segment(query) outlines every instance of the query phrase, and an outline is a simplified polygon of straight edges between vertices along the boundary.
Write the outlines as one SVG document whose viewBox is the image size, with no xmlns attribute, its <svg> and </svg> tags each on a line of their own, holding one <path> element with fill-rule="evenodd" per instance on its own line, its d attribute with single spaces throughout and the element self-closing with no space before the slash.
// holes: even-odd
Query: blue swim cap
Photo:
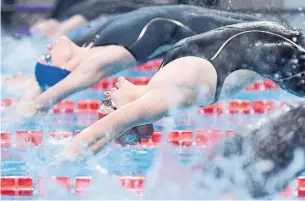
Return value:
<svg viewBox="0 0 305 201">
<path fill-rule="evenodd" d="M 70 71 L 59 68 L 59 67 L 47 65 L 37 62 L 36 66 L 35 67 L 35 76 L 38 83 L 41 89 L 44 91 L 50 87 L 54 86 L 56 84 L 67 76 L 71 73 Z"/>
</svg>

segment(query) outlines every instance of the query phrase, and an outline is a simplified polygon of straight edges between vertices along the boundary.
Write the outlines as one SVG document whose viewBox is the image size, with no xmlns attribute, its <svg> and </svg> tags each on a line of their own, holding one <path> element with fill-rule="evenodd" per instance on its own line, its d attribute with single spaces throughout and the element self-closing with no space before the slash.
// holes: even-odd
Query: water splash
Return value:
<svg viewBox="0 0 305 201">
<path fill-rule="evenodd" d="M 49 41 L 39 36 L 24 37 L 19 40 L 7 35 L 1 38 L 2 45 L 1 46 L 1 69 L 2 73 L 17 74 L 15 73 L 21 72 L 28 75 L 33 75 L 34 69 L 35 64 L 40 55 L 43 54 Z"/>
</svg>

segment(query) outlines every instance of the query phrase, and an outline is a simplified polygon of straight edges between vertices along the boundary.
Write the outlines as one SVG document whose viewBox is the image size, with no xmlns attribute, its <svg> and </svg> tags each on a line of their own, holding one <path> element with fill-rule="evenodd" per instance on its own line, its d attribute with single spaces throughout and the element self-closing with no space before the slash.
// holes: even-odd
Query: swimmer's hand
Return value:
<svg viewBox="0 0 305 201">
<path fill-rule="evenodd" d="M 85 148 L 82 149 L 82 147 L 76 146 L 75 143 L 72 143 L 66 146 L 65 147 L 61 154 L 58 155 L 55 161 L 56 161 L 57 165 L 59 163 L 72 163 L 79 162 L 86 159 L 86 154 L 83 152 L 85 152 Z"/>
<path fill-rule="evenodd" d="M 72 139 L 73 140 L 66 145 L 65 145 L 64 149 L 61 154 L 57 157 L 57 162 L 64 163 L 76 162 L 84 160 L 94 155 L 102 149 L 106 147 L 111 141 L 112 143 L 113 136 L 107 132 L 95 128 L 95 126 L 96 126 L 100 128 L 103 127 L 97 122 L 93 124 L 94 126 L 91 126 L 85 129 Z"/>
<path fill-rule="evenodd" d="M 4 110 L 1 115 L 1 123 L 4 124 L 23 124 L 32 122 L 36 119 L 33 118 L 38 114 L 40 114 L 40 113 L 36 105 L 32 102 L 20 102 L 15 104 L 14 105 L 14 106 L 9 107 Z"/>
</svg>

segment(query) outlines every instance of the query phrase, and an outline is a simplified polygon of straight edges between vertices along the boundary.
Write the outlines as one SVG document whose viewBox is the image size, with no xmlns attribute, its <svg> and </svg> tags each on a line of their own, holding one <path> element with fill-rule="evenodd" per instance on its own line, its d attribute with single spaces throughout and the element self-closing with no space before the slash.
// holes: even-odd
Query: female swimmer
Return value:
<svg viewBox="0 0 305 201">
<path fill-rule="evenodd" d="M 77 156 L 82 156 L 81 147 L 85 147 L 95 153 L 133 127 L 152 123 L 166 116 L 171 114 L 172 109 L 183 109 L 192 107 L 207 106 L 227 97 L 231 97 L 260 76 L 271 79 L 286 91 L 300 97 L 305 97 L 305 38 L 303 34 L 286 26 L 271 22 L 262 21 L 236 24 L 213 30 L 209 32 L 184 39 L 176 44 L 167 54 L 159 70 L 152 78 L 147 86 L 136 86 L 121 77 L 113 88 L 105 94 L 113 103 L 115 110 L 83 131 L 73 139 L 71 144 L 67 147 L 66 152 Z"/>
<path fill-rule="evenodd" d="M 138 9 L 137 11 L 132 12 L 113 17 L 107 22 L 95 36 L 92 43 L 88 43 L 83 47 L 79 47 L 65 37 L 61 37 L 58 41 L 48 47 L 48 54 L 40 58 L 36 66 L 36 80 L 33 80 L 33 88 L 37 88 L 27 94 L 16 108 L 18 114 L 14 115 L 14 119 L 18 116 L 22 116 L 30 114 L 34 114 L 47 109 L 53 104 L 70 95 L 76 92 L 84 89 L 94 84 L 103 78 L 112 75 L 125 69 L 133 66 L 138 62 L 145 61 L 149 59 L 157 49 L 169 44 L 173 44 L 178 40 L 214 29 L 223 26 L 248 21 L 255 21 L 257 18 L 247 15 L 207 9 L 194 6 L 182 5 L 176 5 L 172 6 L 158 6 Z M 92 48 L 93 44 L 100 47 Z M 39 86 L 35 83 L 38 82 Z"/>
<path fill-rule="evenodd" d="M 135 86 L 123 78 L 120 78 L 114 88 L 106 93 L 106 98 L 111 100 L 115 109 L 108 115 L 81 132 L 65 148 L 58 161 L 72 161 L 86 158 L 88 149 L 95 154 L 113 140 L 119 137 L 132 127 L 152 123 L 170 114 L 172 109 L 181 109 L 212 104 L 225 97 L 230 97 L 254 80 L 260 76 L 267 77 L 273 80 L 283 89 L 297 96 L 304 97 L 305 89 L 305 38 L 303 34 L 286 26 L 271 22 L 249 22 L 223 27 L 206 33 L 187 38 L 177 43 L 168 53 L 159 71 L 153 77 L 147 86 Z M 184 175 L 189 174 L 188 181 L 193 180 L 195 185 L 184 185 L 181 192 L 201 188 L 198 192 L 198 198 L 206 197 L 207 193 L 217 189 L 219 196 L 234 192 L 234 189 L 242 189 L 249 194 L 249 198 L 265 198 L 280 192 L 294 179 L 304 171 L 305 157 L 305 143 L 304 126 L 305 112 L 304 101 L 298 104 L 286 106 L 272 113 L 260 121 L 248 126 L 222 143 L 210 152 L 205 153 L 206 158 L 201 161 L 199 166 L 195 166 L 192 172 L 183 172 Z M 239 174 L 236 176 L 236 171 L 226 167 L 234 161 Z M 213 185 L 207 182 L 207 178 L 213 179 Z M 219 159 L 210 161 L 210 157 Z"/>
</svg>

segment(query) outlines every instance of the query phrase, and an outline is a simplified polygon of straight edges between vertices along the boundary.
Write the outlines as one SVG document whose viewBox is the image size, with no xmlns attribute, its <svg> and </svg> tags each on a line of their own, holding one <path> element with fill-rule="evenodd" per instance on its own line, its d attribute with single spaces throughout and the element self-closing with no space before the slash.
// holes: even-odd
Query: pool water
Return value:
<svg viewBox="0 0 305 201">
<path fill-rule="evenodd" d="M 186 166 L 202 153 L 206 147 L 212 146 L 233 133 L 235 129 L 251 120 L 259 118 L 266 114 L 270 109 L 275 109 L 288 101 L 295 101 L 300 99 L 281 91 L 275 84 L 267 80 L 257 82 L 251 85 L 231 99 L 215 105 L 186 112 L 171 118 L 163 119 L 155 123 L 155 132 L 151 138 L 135 146 L 129 146 L 123 147 L 119 144 L 113 143 L 104 150 L 87 161 L 73 164 L 52 165 L 52 160 L 61 150 L 68 141 L 80 131 L 99 119 L 98 109 L 103 98 L 103 92 L 114 84 L 119 76 L 123 76 L 136 84 L 146 84 L 159 66 L 161 60 L 155 60 L 103 80 L 91 88 L 73 95 L 55 106 L 43 117 L 33 124 L 18 126 L 2 125 L 1 132 L 1 198 L 6 200 L 27 199 L 82 199 L 82 195 L 86 195 L 86 199 L 105 199 L 140 198 L 141 193 L 145 190 L 144 185 L 146 176 L 153 171 L 155 164 L 159 162 L 156 160 L 163 135 L 163 143 L 174 145 L 173 152 L 176 162 Z M 11 92 L 6 82 L 1 88 L 2 108 L 8 107 L 16 103 L 17 95 Z M 290 197 L 304 196 L 304 177 L 300 177 L 297 184 L 285 191 L 283 195 Z M 7 58 L 4 66 L 1 70 L 7 78 L 14 74 L 12 58 Z M 22 73 L 31 74 L 33 69 L 20 65 Z M 35 55 L 31 55 L 22 62 L 32 61 Z M 87 193 L 91 188 L 95 189 L 94 193 Z M 41 52 L 40 48 L 34 52 Z M 170 131 L 167 130 L 170 124 Z"/>
</svg>

